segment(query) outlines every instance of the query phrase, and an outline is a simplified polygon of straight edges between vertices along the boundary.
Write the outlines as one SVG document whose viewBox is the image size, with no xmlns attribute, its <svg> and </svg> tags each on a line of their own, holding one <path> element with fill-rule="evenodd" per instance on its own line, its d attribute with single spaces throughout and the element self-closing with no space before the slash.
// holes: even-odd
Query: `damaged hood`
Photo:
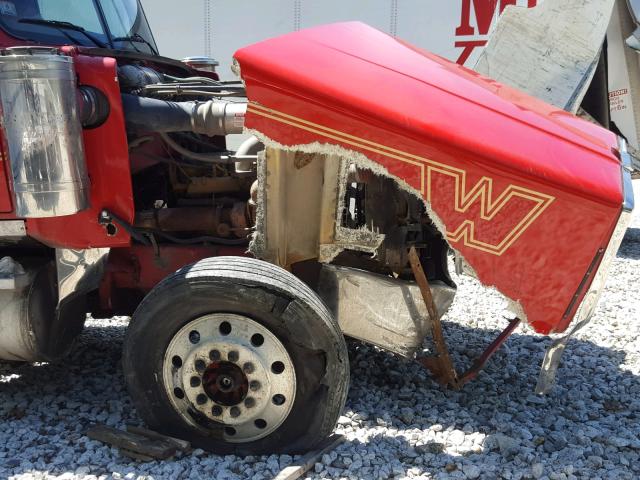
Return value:
<svg viewBox="0 0 640 480">
<path fill-rule="evenodd" d="M 424 52 L 363 24 L 354 22 L 334 24 L 296 32 L 243 48 L 234 55 L 247 89 L 249 105 L 245 126 L 271 145 L 315 152 L 324 144 L 328 151 L 354 152 L 354 158 L 366 157 L 409 190 L 422 197 L 451 247 L 471 266 L 482 283 L 496 288 L 517 305 L 518 314 L 540 333 L 565 331 L 585 294 L 621 214 L 623 199 L 620 161 L 616 153 L 617 139 L 612 133 L 434 55 Z"/>
</svg>

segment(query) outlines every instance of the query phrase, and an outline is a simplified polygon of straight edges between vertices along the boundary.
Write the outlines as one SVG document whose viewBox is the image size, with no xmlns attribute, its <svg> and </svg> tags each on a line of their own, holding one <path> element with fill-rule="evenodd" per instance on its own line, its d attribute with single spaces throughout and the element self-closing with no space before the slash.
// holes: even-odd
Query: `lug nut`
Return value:
<svg viewBox="0 0 640 480">
<path fill-rule="evenodd" d="M 214 416 L 218 416 L 222 415 L 223 411 L 222 407 L 218 406 L 220 405 L 216 405 L 212 407 L 212 415 Z"/>
<path fill-rule="evenodd" d="M 261 385 L 259 381 L 255 380 L 254 380 L 250 382 L 249 386 L 252 391 L 256 391 L 260 389 Z"/>
<path fill-rule="evenodd" d="M 196 370 L 201 371 L 205 369 L 206 367 L 206 363 L 203 361 L 205 360 L 198 359 L 197 361 L 196 359 L 195 366 Z"/>
<path fill-rule="evenodd" d="M 247 397 L 244 401 L 244 403 L 245 407 L 250 408 L 254 407 L 256 402 L 255 403 L 255 399 L 251 397 Z"/>
<path fill-rule="evenodd" d="M 230 351 L 228 354 L 228 360 L 232 362 L 237 362 L 239 358 L 239 353 L 236 351 Z"/>
<path fill-rule="evenodd" d="M 219 361 L 221 357 L 221 355 L 219 351 L 217 350 L 211 350 L 209 353 L 209 358 L 213 361 Z"/>
<path fill-rule="evenodd" d="M 253 373 L 255 370 L 255 368 L 253 364 L 249 362 L 248 362 L 243 365 L 243 369 L 244 373 L 249 374 Z"/>
<path fill-rule="evenodd" d="M 198 405 L 202 405 L 206 403 L 207 401 L 207 396 L 203 394 L 199 394 L 196 398 L 196 403 L 197 401 Z"/>
<path fill-rule="evenodd" d="M 200 339 L 200 334 L 199 332 L 194 330 L 189 333 L 189 340 L 192 344 L 196 345 L 195 344 L 199 343 Z"/>
<path fill-rule="evenodd" d="M 234 406 L 230 409 L 230 413 L 231 417 L 238 417 L 241 413 L 240 409 L 239 408 Z"/>
<path fill-rule="evenodd" d="M 200 377 L 194 376 L 193 375 L 190 379 L 190 383 L 191 387 L 197 387 L 201 385 L 201 382 Z"/>
</svg>

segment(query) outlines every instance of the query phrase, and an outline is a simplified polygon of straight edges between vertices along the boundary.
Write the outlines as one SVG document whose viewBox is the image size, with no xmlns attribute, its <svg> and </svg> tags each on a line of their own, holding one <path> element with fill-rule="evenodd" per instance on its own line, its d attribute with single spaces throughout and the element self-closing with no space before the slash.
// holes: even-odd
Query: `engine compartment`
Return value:
<svg viewBox="0 0 640 480">
<path fill-rule="evenodd" d="M 235 152 L 226 148 L 226 138 L 221 135 L 212 136 L 192 131 L 168 131 L 186 123 L 174 118 L 202 107 L 203 102 L 229 102 L 236 113 L 225 118 L 220 133 L 236 133 L 242 113 L 238 106 L 246 103 L 241 82 L 220 82 L 207 77 L 174 77 L 146 67 L 129 64 L 118 69 L 124 99 L 136 215 L 132 226 L 136 240 L 148 239 L 152 245 L 174 244 L 239 246 L 262 258 L 266 256 L 256 241 L 250 246 L 251 238 L 265 235 L 256 219 L 268 208 L 266 198 L 259 198 L 261 189 L 285 190 L 286 186 L 269 183 L 270 173 L 261 178 L 259 170 L 269 163 L 277 152 L 264 146 L 256 137 L 249 136 Z M 356 232 L 361 238 L 372 237 L 344 246 L 335 258 L 321 260 L 404 279 L 412 277 L 406 252 L 412 244 L 421 249 L 426 271 L 430 278 L 454 287 L 447 270 L 448 246 L 426 212 L 424 201 L 398 187 L 394 180 L 358 167 L 347 158 L 328 158 L 322 155 L 303 155 L 291 160 L 299 172 L 313 162 L 336 162 L 343 172 L 332 177 L 310 177 L 317 185 L 327 181 L 336 182 L 337 199 L 335 216 L 336 230 Z M 287 268 L 304 261 L 317 261 L 319 245 L 311 246 L 311 254 L 288 260 L 268 259 Z M 304 204 L 311 196 L 292 193 L 292 203 Z M 310 213 L 308 221 L 300 220 L 296 228 L 301 229 L 316 219 Z M 144 131 L 145 115 L 156 131 Z M 135 108 L 127 108 L 132 96 L 140 99 Z M 278 214 L 284 217 L 292 216 L 292 206 Z M 166 114 L 159 120 L 159 112 Z"/>
<path fill-rule="evenodd" d="M 118 71 L 124 102 L 136 216 L 132 227 L 144 238 L 157 237 L 157 241 L 181 244 L 201 244 L 206 242 L 227 245 L 246 245 L 253 217 L 250 205 L 250 189 L 256 177 L 250 166 L 251 156 L 238 162 L 233 161 L 234 152 L 227 150 L 224 135 L 213 136 L 186 131 L 178 132 L 170 130 L 186 130 L 189 125 L 188 111 L 206 104 L 213 98 L 220 99 L 233 95 L 243 95 L 239 83 L 225 84 L 208 77 L 179 78 L 165 75 L 148 67 L 128 64 L 120 67 Z M 170 118 L 181 106 L 185 109 L 181 114 L 187 121 L 171 125 Z M 242 97 L 235 97 L 236 105 L 243 106 Z"/>
</svg>

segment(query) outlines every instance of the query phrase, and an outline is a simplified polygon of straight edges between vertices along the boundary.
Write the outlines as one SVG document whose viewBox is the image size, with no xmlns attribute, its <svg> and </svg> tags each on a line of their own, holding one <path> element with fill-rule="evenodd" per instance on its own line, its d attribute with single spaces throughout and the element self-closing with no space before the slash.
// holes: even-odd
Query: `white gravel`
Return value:
<svg viewBox="0 0 640 480">
<path fill-rule="evenodd" d="M 351 345 L 352 382 L 348 403 L 337 430 L 347 435 L 347 441 L 316 464 L 309 478 L 469 478 L 630 479 L 640 477 L 640 218 L 628 232 L 593 322 L 570 342 L 559 370 L 558 384 L 548 397 L 541 398 L 532 394 L 541 360 L 550 341 L 521 326 L 477 379 L 460 392 L 444 391 L 420 367 L 358 343 Z M 119 358 L 127 319 L 91 320 L 72 356 L 61 365 L 0 365 L 0 478 L 32 479 L 165 478 L 267 479 L 294 460 L 288 455 L 250 458 L 220 457 L 199 451 L 175 461 L 135 464 L 118 455 L 117 451 L 85 437 L 82 433 L 95 421 L 118 427 L 140 422 L 124 389 Z M 461 363 L 468 363 L 507 324 L 501 313 L 505 302 L 470 279 L 459 279 L 460 293 L 444 327 L 455 357 Z"/>
</svg>

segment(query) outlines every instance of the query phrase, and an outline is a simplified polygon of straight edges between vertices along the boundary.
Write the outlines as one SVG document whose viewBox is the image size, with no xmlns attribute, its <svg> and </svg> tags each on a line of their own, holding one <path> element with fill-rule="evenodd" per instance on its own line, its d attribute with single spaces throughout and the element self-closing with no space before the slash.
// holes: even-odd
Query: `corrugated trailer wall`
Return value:
<svg viewBox="0 0 640 480">
<path fill-rule="evenodd" d="M 499 13 L 508 5 L 533 6 L 536 0 L 338 0 L 243 0 L 232 2 L 212 0 L 188 0 L 177 5 L 173 0 L 142 0 L 162 53 L 171 57 L 211 54 L 221 63 L 220 72 L 224 79 L 232 76 L 229 68 L 232 54 L 240 47 L 271 37 L 299 29 L 337 21 L 358 20 L 450 59 L 473 65 Z"/>
</svg>

